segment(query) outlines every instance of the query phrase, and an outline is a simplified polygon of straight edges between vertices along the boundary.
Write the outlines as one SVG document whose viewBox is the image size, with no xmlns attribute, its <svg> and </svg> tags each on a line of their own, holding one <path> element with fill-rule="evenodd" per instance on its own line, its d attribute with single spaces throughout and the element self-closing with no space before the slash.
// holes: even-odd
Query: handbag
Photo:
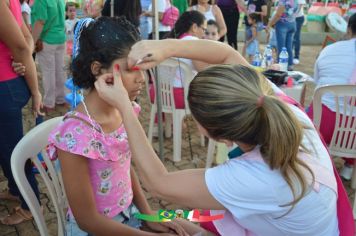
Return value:
<svg viewBox="0 0 356 236">
<path fill-rule="evenodd" d="M 161 23 L 166 26 L 170 26 L 172 29 L 174 26 L 179 17 L 179 11 L 176 7 L 171 4 L 170 0 L 166 0 L 166 4 L 167 6 L 165 12 L 163 13 L 163 17 Z"/>
<path fill-rule="evenodd" d="M 35 48 L 34 49 L 35 53 L 37 53 L 43 50 L 43 41 L 40 39 L 38 39 L 35 43 Z"/>
</svg>

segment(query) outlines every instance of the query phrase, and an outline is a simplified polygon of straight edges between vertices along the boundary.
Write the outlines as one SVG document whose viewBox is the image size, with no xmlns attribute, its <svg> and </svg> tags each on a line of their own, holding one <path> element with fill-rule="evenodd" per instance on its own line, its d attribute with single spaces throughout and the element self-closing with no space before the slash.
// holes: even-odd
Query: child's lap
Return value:
<svg viewBox="0 0 356 236">
<path fill-rule="evenodd" d="M 141 221 L 137 219 L 133 216 L 134 214 L 139 212 L 135 205 L 131 204 L 124 212 L 120 213 L 111 220 L 113 220 L 129 226 L 133 228 L 139 228 L 142 226 Z M 78 225 L 73 216 L 68 216 L 66 227 L 66 236 L 90 236 L 92 235 L 80 229 Z"/>
</svg>

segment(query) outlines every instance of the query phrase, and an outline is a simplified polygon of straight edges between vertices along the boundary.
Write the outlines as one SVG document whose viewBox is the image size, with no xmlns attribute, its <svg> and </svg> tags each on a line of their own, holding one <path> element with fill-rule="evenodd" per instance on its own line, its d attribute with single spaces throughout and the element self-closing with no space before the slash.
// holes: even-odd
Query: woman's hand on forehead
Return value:
<svg viewBox="0 0 356 236">
<path fill-rule="evenodd" d="M 167 50 L 171 44 L 166 40 L 144 40 L 138 42 L 132 47 L 127 59 L 129 69 L 136 66 L 142 70 L 146 70 L 154 67 L 169 57 Z"/>
</svg>

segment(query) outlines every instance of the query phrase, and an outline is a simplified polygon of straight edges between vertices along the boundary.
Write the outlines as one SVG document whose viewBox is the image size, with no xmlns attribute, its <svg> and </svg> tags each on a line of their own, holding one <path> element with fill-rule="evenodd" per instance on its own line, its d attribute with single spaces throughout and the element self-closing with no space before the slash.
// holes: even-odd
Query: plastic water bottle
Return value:
<svg viewBox="0 0 356 236">
<path fill-rule="evenodd" d="M 270 67 L 273 63 L 273 54 L 272 49 L 270 45 L 267 45 L 264 53 L 265 55 L 266 67 Z"/>
<path fill-rule="evenodd" d="M 262 63 L 261 67 L 263 68 L 267 68 L 271 66 L 273 64 L 273 60 L 272 49 L 270 45 L 266 45 L 263 55 Z"/>
<path fill-rule="evenodd" d="M 279 55 L 279 66 L 280 64 L 281 71 L 287 71 L 288 69 L 288 56 L 289 58 L 287 50 L 284 46 L 282 49 L 282 50 Z"/>
<path fill-rule="evenodd" d="M 256 54 L 254 56 L 252 63 L 253 66 L 257 67 L 261 67 L 261 56 L 259 52 L 256 52 Z"/>
</svg>

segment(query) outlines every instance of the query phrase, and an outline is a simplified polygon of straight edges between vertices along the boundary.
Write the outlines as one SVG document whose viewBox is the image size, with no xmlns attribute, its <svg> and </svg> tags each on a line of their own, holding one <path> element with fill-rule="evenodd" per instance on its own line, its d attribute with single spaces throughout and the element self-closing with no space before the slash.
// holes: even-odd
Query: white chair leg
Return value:
<svg viewBox="0 0 356 236">
<path fill-rule="evenodd" d="M 356 190 L 356 160 L 355 160 L 352 173 L 351 186 L 352 189 Z"/>
<path fill-rule="evenodd" d="M 166 138 L 170 138 L 172 135 L 172 114 L 166 113 L 165 114 L 165 136 Z"/>
<path fill-rule="evenodd" d="M 216 143 L 217 142 L 212 139 L 209 139 L 207 155 L 206 164 L 206 168 L 210 168 L 213 162 L 214 156 L 214 154 Z"/>
<path fill-rule="evenodd" d="M 151 111 L 149 124 L 148 135 L 148 139 L 150 143 L 152 143 L 153 129 L 155 120 L 156 110 L 156 106 L 154 105 L 151 106 Z"/>
<path fill-rule="evenodd" d="M 204 147 L 205 145 L 205 136 L 202 134 L 200 134 L 201 147 Z"/>
<path fill-rule="evenodd" d="M 356 219 L 356 197 L 354 198 L 353 209 L 353 215 L 355 221 Z M 355 190 L 355 194 L 356 196 L 356 192 Z"/>
<path fill-rule="evenodd" d="M 356 160 L 354 163 L 352 175 L 351 186 L 352 189 L 355 190 L 355 193 L 356 195 L 356 191 L 355 188 L 356 190 Z M 356 197 L 354 198 L 353 209 L 353 216 L 356 221 Z"/>
<path fill-rule="evenodd" d="M 179 112 L 172 114 L 173 120 L 173 161 L 176 162 L 181 161 L 181 157 L 182 131 L 182 123 L 184 115 L 183 115 Z"/>
</svg>

